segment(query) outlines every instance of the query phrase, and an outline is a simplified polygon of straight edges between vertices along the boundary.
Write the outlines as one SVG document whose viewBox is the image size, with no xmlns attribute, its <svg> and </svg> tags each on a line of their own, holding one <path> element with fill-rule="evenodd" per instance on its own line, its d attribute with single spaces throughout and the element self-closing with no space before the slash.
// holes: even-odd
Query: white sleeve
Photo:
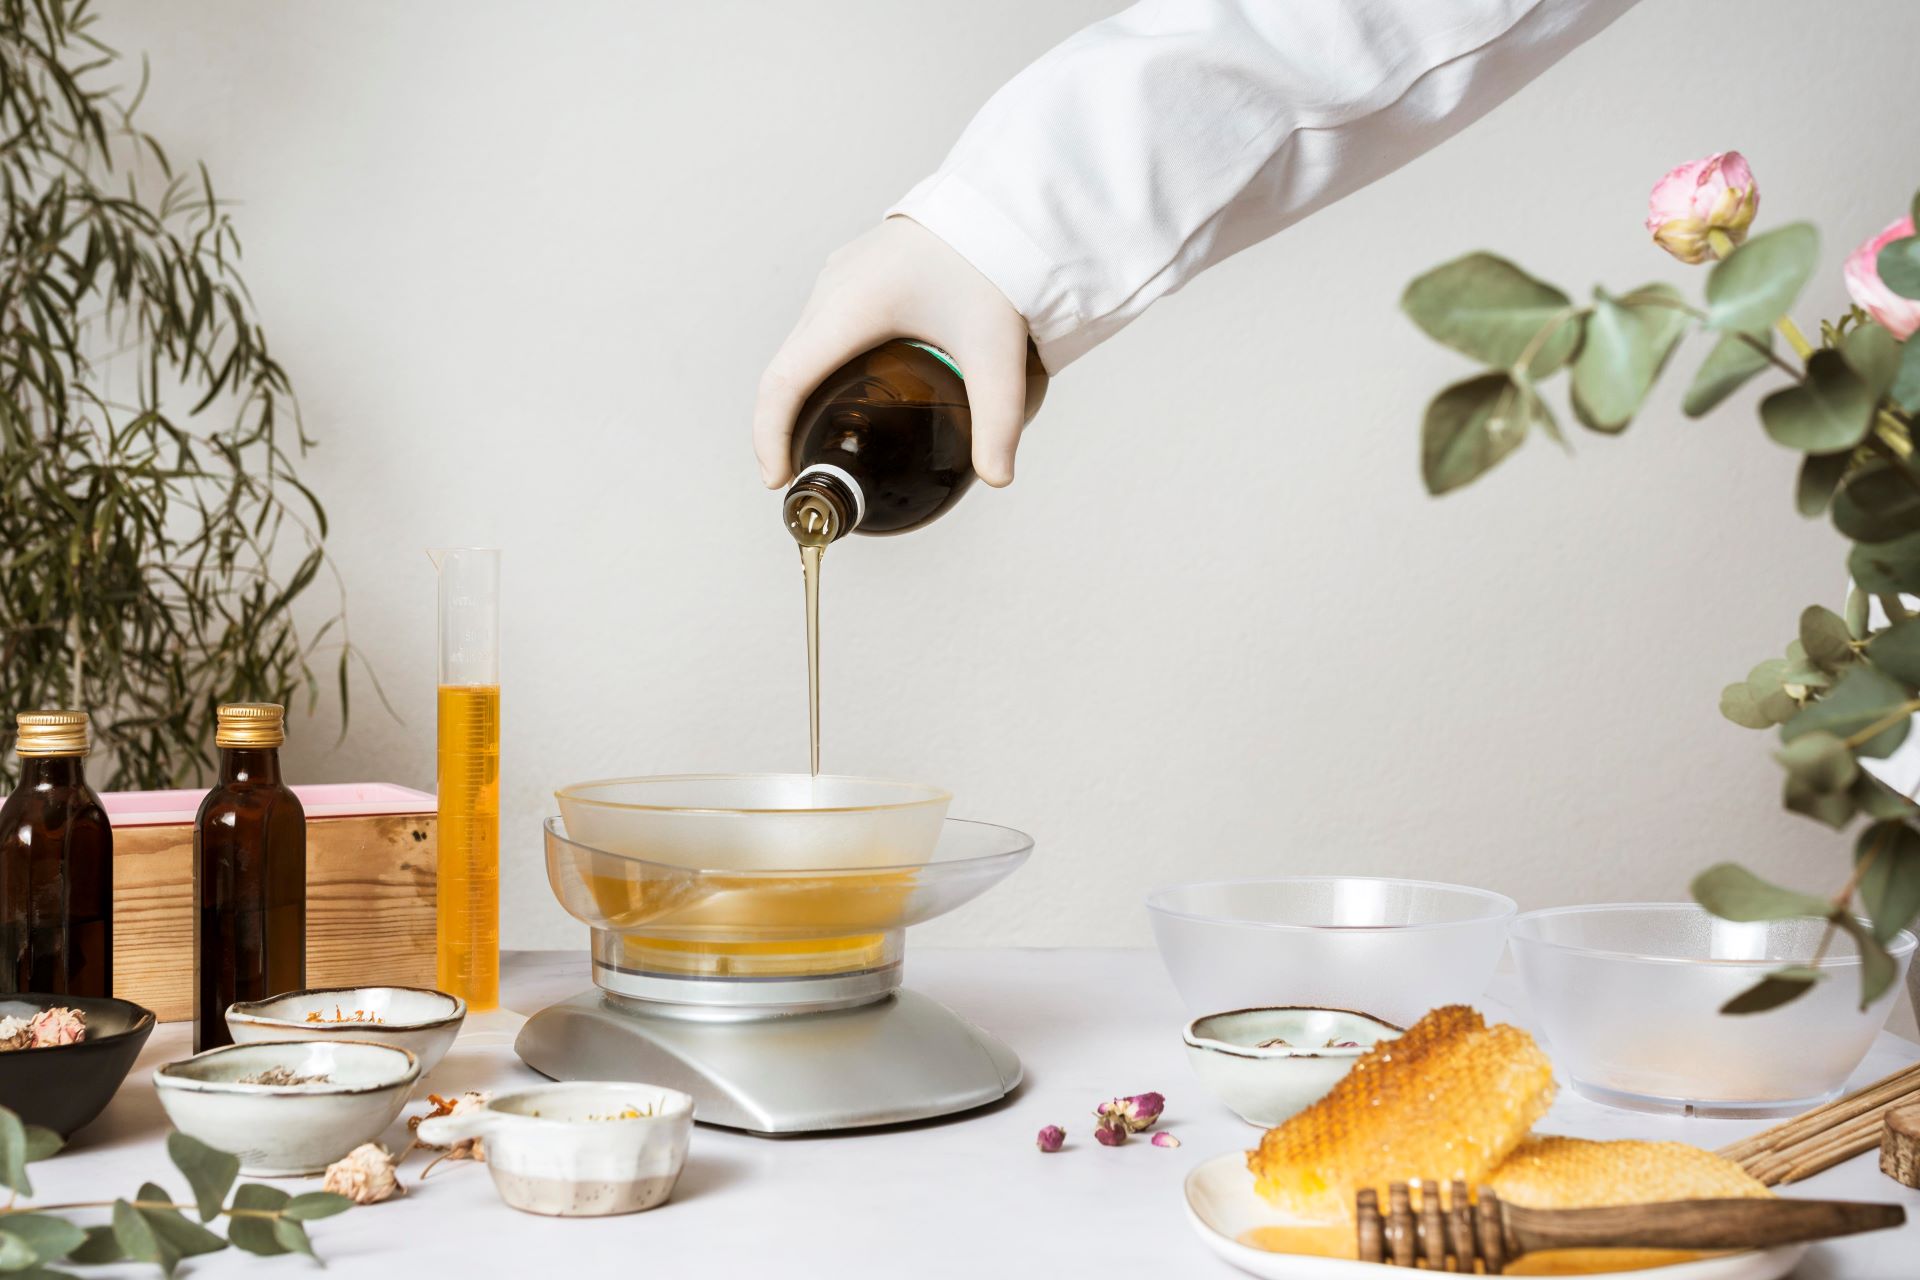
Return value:
<svg viewBox="0 0 1920 1280">
<path fill-rule="evenodd" d="M 1630 7 L 1634 0 L 1145 0 L 1065 40 L 1013 79 L 983 106 L 940 168 L 888 211 L 919 222 L 976 265 L 1025 316 L 1047 367 L 1054 372 L 1125 326 L 1152 303 L 1207 268 L 1404 164 L 1485 113 Z"/>
</svg>

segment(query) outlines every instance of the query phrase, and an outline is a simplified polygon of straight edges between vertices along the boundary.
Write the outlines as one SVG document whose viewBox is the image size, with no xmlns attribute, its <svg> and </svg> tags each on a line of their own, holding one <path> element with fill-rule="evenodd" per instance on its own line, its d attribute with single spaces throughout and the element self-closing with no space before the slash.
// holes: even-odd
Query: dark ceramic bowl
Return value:
<svg viewBox="0 0 1920 1280">
<path fill-rule="evenodd" d="M 23 993 L 0 996 L 0 1016 L 30 1017 L 48 1007 L 63 1006 L 79 1010 L 86 1019 L 87 1037 L 70 1045 L 0 1052 L 0 1104 L 16 1112 L 23 1121 L 52 1129 L 65 1139 L 94 1119 L 106 1106 L 128 1074 L 155 1025 L 155 1014 L 140 1006 L 120 999 Z"/>
</svg>

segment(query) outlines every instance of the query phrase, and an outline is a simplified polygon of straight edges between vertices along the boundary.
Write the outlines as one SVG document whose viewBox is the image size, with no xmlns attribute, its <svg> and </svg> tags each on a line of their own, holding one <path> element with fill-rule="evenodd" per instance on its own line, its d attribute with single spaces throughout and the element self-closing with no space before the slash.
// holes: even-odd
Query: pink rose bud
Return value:
<svg viewBox="0 0 1920 1280">
<path fill-rule="evenodd" d="M 1095 1129 L 1096 1140 L 1103 1146 L 1116 1147 L 1125 1143 L 1128 1139 L 1130 1131 L 1124 1121 L 1115 1116 L 1102 1121 Z"/>
<path fill-rule="evenodd" d="M 1151 1139 L 1152 1145 L 1165 1148 L 1176 1148 L 1181 1145 L 1180 1140 L 1171 1133 L 1166 1131 L 1155 1133 Z"/>
<path fill-rule="evenodd" d="M 1048 1125 L 1038 1131 L 1037 1144 L 1039 1151 L 1046 1153 L 1059 1152 L 1063 1147 L 1066 1135 L 1065 1130 L 1058 1125 Z"/>
<path fill-rule="evenodd" d="M 1745 159 L 1736 151 L 1714 154 L 1671 170 L 1652 189 L 1645 226 L 1657 244 L 1677 259 L 1692 264 L 1725 257 L 1745 239 L 1758 208 L 1758 187 Z"/>
<path fill-rule="evenodd" d="M 1846 288 L 1852 299 L 1897 339 L 1904 341 L 1920 327 L 1920 300 L 1906 298 L 1894 293 L 1880 279 L 1876 260 L 1882 248 L 1892 241 L 1915 235 L 1915 224 L 1910 215 L 1895 221 L 1855 250 L 1845 261 L 1843 272 Z"/>
<path fill-rule="evenodd" d="M 1129 1128 L 1136 1132 L 1150 1128 L 1159 1118 L 1164 1110 L 1165 1102 L 1164 1096 L 1155 1091 L 1129 1097 L 1124 1100 L 1127 1106 L 1125 1116 Z"/>
</svg>

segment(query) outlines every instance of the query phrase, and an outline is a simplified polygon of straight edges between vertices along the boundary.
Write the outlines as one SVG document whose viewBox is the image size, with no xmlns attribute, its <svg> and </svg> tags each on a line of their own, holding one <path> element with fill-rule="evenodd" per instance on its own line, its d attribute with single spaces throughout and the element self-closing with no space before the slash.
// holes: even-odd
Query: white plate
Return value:
<svg viewBox="0 0 1920 1280">
<path fill-rule="evenodd" d="M 1208 1160 L 1193 1169 L 1184 1182 L 1188 1216 L 1197 1233 L 1216 1254 L 1244 1272 L 1271 1280 L 1381 1280 L 1395 1271 L 1358 1261 L 1271 1252 L 1239 1243 L 1238 1237 L 1250 1228 L 1300 1226 L 1304 1223 L 1281 1212 L 1257 1195 L 1243 1152 L 1233 1151 Z M 1703 1259 L 1673 1266 L 1628 1272 L 1589 1273 L 1601 1280 L 1656 1276 L 1658 1280 L 1775 1280 L 1790 1273 L 1808 1247 L 1803 1244 Z"/>
</svg>

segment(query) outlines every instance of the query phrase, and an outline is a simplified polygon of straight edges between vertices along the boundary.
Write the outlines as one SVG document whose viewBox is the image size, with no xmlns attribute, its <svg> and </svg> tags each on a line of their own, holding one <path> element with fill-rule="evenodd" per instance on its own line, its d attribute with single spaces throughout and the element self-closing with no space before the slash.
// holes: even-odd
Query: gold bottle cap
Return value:
<svg viewBox="0 0 1920 1280">
<path fill-rule="evenodd" d="M 216 746 L 222 748 L 276 748 L 284 744 L 284 708 L 281 704 L 263 703 L 222 704 L 217 710 Z"/>
<path fill-rule="evenodd" d="M 90 750 L 88 713 L 76 710 L 38 710 L 18 713 L 16 720 L 17 729 L 16 752 L 19 757 L 85 756 Z"/>
</svg>

